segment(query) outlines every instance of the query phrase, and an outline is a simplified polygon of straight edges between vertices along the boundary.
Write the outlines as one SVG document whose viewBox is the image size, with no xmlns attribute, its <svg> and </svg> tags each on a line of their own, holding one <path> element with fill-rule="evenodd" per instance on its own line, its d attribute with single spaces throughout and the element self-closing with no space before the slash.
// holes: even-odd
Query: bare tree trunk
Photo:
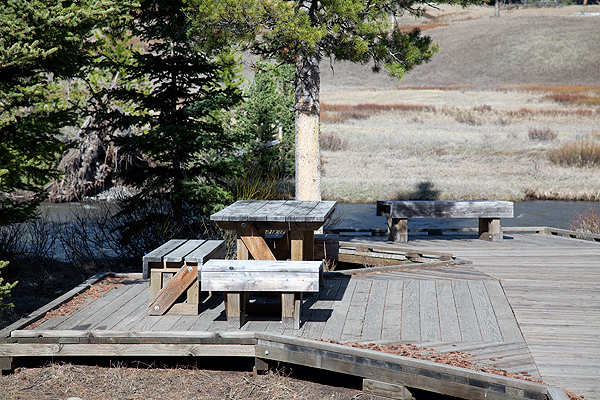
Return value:
<svg viewBox="0 0 600 400">
<path fill-rule="evenodd" d="M 500 17 L 500 0 L 495 0 L 495 12 L 494 16 L 496 17 Z"/>
<path fill-rule="evenodd" d="M 296 200 L 321 200 L 321 175 L 319 141 L 319 127 L 320 105 L 319 101 L 320 77 L 318 59 L 316 55 L 308 56 L 300 55 L 296 61 L 295 82 L 295 187 Z"/>
</svg>

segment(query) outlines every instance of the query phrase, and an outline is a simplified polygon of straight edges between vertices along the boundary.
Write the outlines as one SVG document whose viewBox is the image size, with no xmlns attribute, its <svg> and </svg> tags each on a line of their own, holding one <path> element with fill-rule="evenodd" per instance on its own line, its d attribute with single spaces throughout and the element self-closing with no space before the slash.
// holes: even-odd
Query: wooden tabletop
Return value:
<svg viewBox="0 0 600 400">
<path fill-rule="evenodd" d="M 335 209 L 337 202 L 333 201 L 290 201 L 276 200 L 264 201 L 242 200 L 212 215 L 211 220 L 215 221 L 224 229 L 234 229 L 235 223 L 244 222 L 251 222 L 257 225 L 258 229 L 317 229 L 321 227 L 331 215 Z"/>
</svg>

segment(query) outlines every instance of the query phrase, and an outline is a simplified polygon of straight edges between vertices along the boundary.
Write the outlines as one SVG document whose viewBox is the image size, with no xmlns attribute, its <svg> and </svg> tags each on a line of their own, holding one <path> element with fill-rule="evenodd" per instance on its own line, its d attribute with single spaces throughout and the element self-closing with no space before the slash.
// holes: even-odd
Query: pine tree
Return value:
<svg viewBox="0 0 600 400">
<path fill-rule="evenodd" d="M 85 0 L 79 1 L 33 0 L 11 0 L 0 2 L 0 169 L 6 170 L 0 190 L 3 194 L 0 203 L 0 225 L 27 220 L 35 214 L 39 202 L 43 200 L 43 187 L 53 178 L 58 176 L 53 164 L 66 147 L 63 128 L 74 124 L 77 118 L 76 110 L 64 99 L 63 79 L 83 77 L 88 66 L 93 63 L 94 56 L 93 51 L 98 43 L 92 40 L 95 30 L 106 22 L 118 17 L 120 10 L 114 1 Z M 19 191 L 27 191 L 35 194 L 31 202 L 17 202 L 9 196 Z M 119 0 L 118 4 L 125 4 L 127 0 Z"/>
<path fill-rule="evenodd" d="M 374 72 L 384 68 L 393 76 L 400 78 L 409 70 L 429 60 L 439 47 L 417 29 L 405 33 L 395 23 L 395 16 L 407 13 L 417 16 L 422 15 L 429 2 L 421 0 L 245 0 L 241 3 L 237 0 L 188 0 L 190 15 L 193 15 L 198 26 L 204 29 L 211 38 L 209 42 L 216 46 L 232 42 L 240 44 L 241 48 L 266 58 L 295 65 L 295 106 L 296 200 L 320 200 L 319 118 L 320 110 L 319 93 L 320 81 L 319 62 L 324 58 L 349 61 L 364 64 L 372 61 Z M 480 0 L 442 0 L 437 3 L 467 5 L 480 2 Z"/>
<path fill-rule="evenodd" d="M 293 80 L 294 72 L 292 67 L 288 65 L 276 65 L 260 62 L 256 66 L 255 77 L 244 93 L 245 101 L 236 115 L 239 131 L 249 136 L 250 148 L 248 152 L 249 171 L 257 178 L 278 179 L 293 176 L 294 168 L 294 95 Z"/>
<path fill-rule="evenodd" d="M 231 199 L 227 187 L 227 182 L 240 166 L 234 155 L 234 149 L 240 146 L 241 138 L 232 136 L 224 129 L 221 114 L 238 103 L 242 97 L 234 84 L 223 82 L 224 70 L 231 68 L 224 62 L 232 58 L 221 57 L 222 63 L 214 62 L 197 48 L 198 34 L 183 11 L 182 0 L 143 0 L 134 13 L 135 17 L 130 26 L 132 34 L 148 44 L 148 52 L 134 54 L 133 64 L 122 65 L 126 75 L 125 80 L 148 77 L 153 88 L 120 87 L 108 92 L 109 99 L 130 102 L 132 111 L 127 113 L 113 109 L 105 115 L 112 127 L 124 130 L 132 128 L 134 134 L 115 140 L 127 152 L 138 151 L 150 158 L 149 166 L 130 166 L 121 175 L 126 183 L 138 189 L 139 194 L 125 201 L 123 213 L 135 214 L 150 204 L 157 210 L 161 209 L 173 223 L 166 237 L 189 237 L 195 235 L 186 226 L 190 218 L 208 214 L 228 204 Z M 125 234 L 135 235 L 136 223 L 133 219 Z"/>
</svg>

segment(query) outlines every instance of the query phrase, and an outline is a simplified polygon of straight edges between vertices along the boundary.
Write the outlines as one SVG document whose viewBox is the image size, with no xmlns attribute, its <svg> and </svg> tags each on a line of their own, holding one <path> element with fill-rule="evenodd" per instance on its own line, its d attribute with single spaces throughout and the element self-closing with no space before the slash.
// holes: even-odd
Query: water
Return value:
<svg viewBox="0 0 600 400">
<path fill-rule="evenodd" d="M 596 202 L 541 201 L 528 201 L 514 204 L 514 218 L 505 218 L 500 221 L 503 227 L 549 227 L 561 229 L 570 229 L 572 220 L 582 213 L 587 212 L 590 206 L 596 209 L 597 213 L 600 214 L 600 204 Z M 386 229 L 386 218 L 376 216 L 376 204 L 347 204 L 339 203 L 333 217 L 334 219 L 340 216 L 344 219 L 335 228 L 369 228 Z M 476 228 L 478 224 L 477 219 L 410 219 L 410 228 L 414 229 L 471 228 Z"/>
</svg>

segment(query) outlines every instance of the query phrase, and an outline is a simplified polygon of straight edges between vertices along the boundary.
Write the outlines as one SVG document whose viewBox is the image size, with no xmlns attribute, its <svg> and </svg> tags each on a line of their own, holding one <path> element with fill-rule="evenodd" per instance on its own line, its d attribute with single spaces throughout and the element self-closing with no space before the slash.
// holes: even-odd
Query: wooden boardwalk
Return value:
<svg viewBox="0 0 600 400">
<path fill-rule="evenodd" d="M 356 275 L 329 275 L 318 295 L 305 299 L 300 330 L 283 329 L 276 306 L 276 296 L 254 298 L 248 321 L 240 329 L 244 332 L 262 332 L 311 339 L 322 339 L 345 343 L 412 344 L 434 349 L 439 352 L 465 351 L 473 355 L 477 363 L 525 374 L 592 399 L 600 399 L 600 244 L 547 235 L 513 234 L 500 243 L 469 239 L 464 236 L 415 237 L 401 247 L 452 253 L 458 257 L 472 260 L 473 264 Z M 13 336 L 43 337 L 66 332 L 73 334 L 123 332 L 148 335 L 155 331 L 159 337 L 227 331 L 222 296 L 204 297 L 199 316 L 166 315 L 148 316 L 148 282 L 140 279 L 128 281 L 100 298 L 91 300 L 71 315 L 49 319 L 32 330 L 13 331 Z M 367 243 L 385 238 L 358 236 L 347 239 L 356 242 Z"/>
<path fill-rule="evenodd" d="M 495 279 L 499 279 L 526 343 L 541 376 L 545 382 L 561 387 L 590 399 L 600 399 L 600 243 L 549 235 L 507 233 L 502 243 L 487 242 L 474 239 L 457 239 L 452 236 L 411 236 L 411 240 L 402 247 L 449 252 L 458 257 L 471 260 L 474 269 Z M 355 237 L 352 241 L 364 241 L 364 238 Z"/>
</svg>

